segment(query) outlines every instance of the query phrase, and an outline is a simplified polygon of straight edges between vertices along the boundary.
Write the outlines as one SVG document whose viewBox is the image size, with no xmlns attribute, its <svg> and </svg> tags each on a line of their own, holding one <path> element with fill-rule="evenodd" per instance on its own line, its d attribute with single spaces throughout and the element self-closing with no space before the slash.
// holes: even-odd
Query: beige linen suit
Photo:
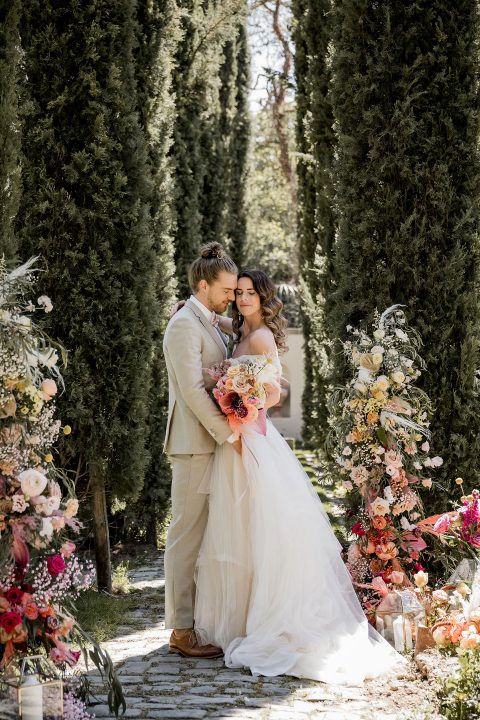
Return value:
<svg viewBox="0 0 480 720">
<path fill-rule="evenodd" d="M 169 381 L 169 407 L 164 450 L 170 457 L 172 465 L 172 520 L 168 531 L 165 558 L 166 628 L 193 628 L 193 610 L 195 592 L 194 571 L 208 516 L 208 494 L 198 492 L 212 463 L 216 445 L 225 442 L 232 432 L 228 423 L 209 392 L 215 383 L 203 370 L 227 357 L 225 344 L 219 333 L 195 304 L 188 300 L 183 308 L 174 315 L 166 329 L 163 346 Z"/>
</svg>

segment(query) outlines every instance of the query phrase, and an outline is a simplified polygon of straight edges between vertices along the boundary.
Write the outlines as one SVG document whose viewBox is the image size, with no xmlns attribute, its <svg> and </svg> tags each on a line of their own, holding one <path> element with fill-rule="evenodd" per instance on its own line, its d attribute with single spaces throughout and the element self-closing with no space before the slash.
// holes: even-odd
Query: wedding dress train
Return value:
<svg viewBox="0 0 480 720">
<path fill-rule="evenodd" d="M 249 667 L 252 673 L 270 676 L 285 674 L 337 684 L 356 685 L 364 680 L 402 667 L 405 661 L 368 623 L 351 583 L 350 576 L 340 556 L 341 546 L 334 534 L 325 511 L 308 478 L 294 454 L 271 422 L 267 421 L 266 437 L 253 430 L 243 437 L 242 458 L 227 442 L 219 447 L 215 455 L 209 486 L 203 489 L 210 493 L 209 518 L 197 565 L 195 627 L 202 641 L 221 646 L 225 654 L 225 664 L 230 667 Z"/>
</svg>

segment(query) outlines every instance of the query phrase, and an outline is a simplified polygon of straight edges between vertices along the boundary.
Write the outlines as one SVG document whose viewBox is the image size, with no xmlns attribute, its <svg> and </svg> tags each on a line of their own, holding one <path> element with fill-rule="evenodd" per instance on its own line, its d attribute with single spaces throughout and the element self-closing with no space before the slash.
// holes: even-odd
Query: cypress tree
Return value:
<svg viewBox="0 0 480 720">
<path fill-rule="evenodd" d="M 181 10 L 182 38 L 177 48 L 172 85 L 172 90 L 176 99 L 176 117 L 172 151 L 175 191 L 175 258 L 180 297 L 188 295 L 187 269 L 201 244 L 211 239 L 225 239 L 230 229 L 228 205 L 229 200 L 230 172 L 232 134 L 235 123 L 231 121 L 234 115 L 237 35 L 246 12 L 246 0 L 178 0 Z M 246 147 L 240 135 L 235 140 L 244 151 Z M 243 172 L 237 161 L 236 172 Z"/>
<path fill-rule="evenodd" d="M 329 316 L 332 336 L 344 337 L 345 325 L 371 319 L 375 307 L 381 310 L 394 303 L 405 303 L 409 322 L 420 331 L 424 344 L 423 355 L 426 362 L 422 385 L 435 404 L 435 416 L 432 425 L 432 446 L 446 460 L 443 471 L 445 490 L 457 474 L 475 483 L 475 468 L 480 449 L 480 423 L 475 378 L 478 365 L 479 305 L 476 290 L 478 279 L 478 224 L 479 172 L 478 139 L 479 111 L 478 82 L 478 4 L 472 0 L 461 0 L 455 4 L 442 0 L 411 2 L 389 0 L 385 3 L 337 1 L 334 6 L 334 44 L 332 98 L 339 136 L 338 157 L 335 166 L 338 233 L 335 256 L 336 285 Z M 341 354 L 335 356 L 336 379 L 344 377 Z"/>
<path fill-rule="evenodd" d="M 150 456 L 140 500 L 127 515 L 127 523 L 134 525 L 137 533 L 144 534 L 149 543 L 157 545 L 157 525 L 164 519 L 168 505 L 171 478 L 170 467 L 163 450 L 163 444 L 168 404 L 168 379 L 162 353 L 163 335 L 175 297 L 176 282 L 173 255 L 173 234 L 172 211 L 173 191 L 171 170 L 167 156 L 171 147 L 175 108 L 171 90 L 172 62 L 179 39 L 179 20 L 175 0 L 167 0 L 161 5 L 154 5 L 148 0 L 140 0 L 137 5 L 138 25 L 138 48 L 136 56 L 136 68 L 138 88 L 138 104 L 141 122 L 148 142 L 148 163 L 152 179 L 151 212 L 150 222 L 155 254 L 155 285 L 158 307 L 158 315 L 154 329 L 148 424 L 148 447 Z"/>
<path fill-rule="evenodd" d="M 229 240 L 229 251 L 238 266 L 242 267 L 245 260 L 246 230 L 247 225 L 246 210 L 246 190 L 248 159 L 248 152 L 250 136 L 250 122 L 248 106 L 249 81 L 250 77 L 249 69 L 250 57 L 249 58 L 247 31 L 245 22 L 241 22 L 238 27 L 235 43 L 236 67 L 235 80 L 234 109 L 228 153 L 230 168 L 230 179 L 228 190 L 227 220 L 225 233 Z"/>
<path fill-rule="evenodd" d="M 326 323 L 326 307 L 331 293 L 333 278 L 332 258 L 334 234 L 331 168 L 334 145 L 334 136 L 332 110 L 328 92 L 330 73 L 327 61 L 327 51 L 330 38 L 329 0 L 294 0 L 292 7 L 294 18 L 295 62 L 297 118 L 296 135 L 297 155 L 299 259 L 301 276 L 302 322 L 305 339 L 305 389 L 303 399 L 303 438 L 310 444 L 323 443 L 327 430 L 326 398 L 330 371 L 328 327 Z"/>
<path fill-rule="evenodd" d="M 4 0 L 0 4 L 0 256 L 4 256 L 7 261 L 15 259 L 16 245 L 13 230 L 13 223 L 18 207 L 20 191 L 20 164 L 19 160 L 20 134 L 18 107 L 20 48 L 18 27 L 20 8 L 20 0 Z"/>
<path fill-rule="evenodd" d="M 151 194 L 145 141 L 136 110 L 137 103 L 133 59 L 135 6 L 132 0 L 120 0 L 113 4 L 104 0 L 62 4 L 48 0 L 24 0 L 20 27 L 25 58 L 26 94 L 23 141 L 24 169 L 24 192 L 18 218 L 20 247 L 23 256 L 40 253 L 47 267 L 40 280 L 41 290 L 50 296 L 57 308 L 50 326 L 51 335 L 59 338 L 71 354 L 65 374 L 68 390 L 62 399 L 61 415 L 72 425 L 69 466 L 86 476 L 92 499 L 99 587 L 111 587 L 109 548 L 106 505 L 115 498 L 135 497 L 139 493 L 147 461 L 145 417 L 148 399 L 152 327 L 157 315 L 153 287 L 155 260 L 150 234 L 148 204 Z"/>
</svg>

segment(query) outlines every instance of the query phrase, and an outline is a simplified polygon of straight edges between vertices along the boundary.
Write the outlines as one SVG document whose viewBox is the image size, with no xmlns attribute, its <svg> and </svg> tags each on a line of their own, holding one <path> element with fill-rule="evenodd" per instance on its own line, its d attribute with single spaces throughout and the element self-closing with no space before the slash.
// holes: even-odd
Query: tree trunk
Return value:
<svg viewBox="0 0 480 720">
<path fill-rule="evenodd" d="M 109 534 L 107 512 L 105 486 L 104 479 L 98 467 L 91 467 L 90 472 L 90 485 L 92 496 L 92 504 L 94 531 L 97 578 L 98 588 L 110 592 L 112 591 L 112 578 Z"/>
<path fill-rule="evenodd" d="M 157 549 L 157 526 L 156 517 L 152 516 L 149 520 L 146 529 L 146 540 L 147 544 L 151 545 Z"/>
</svg>

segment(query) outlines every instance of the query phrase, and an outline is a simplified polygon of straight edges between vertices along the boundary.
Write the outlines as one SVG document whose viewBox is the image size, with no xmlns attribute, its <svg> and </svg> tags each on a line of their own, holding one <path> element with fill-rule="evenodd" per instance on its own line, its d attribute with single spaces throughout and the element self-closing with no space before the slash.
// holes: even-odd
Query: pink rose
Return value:
<svg viewBox="0 0 480 720">
<path fill-rule="evenodd" d="M 393 583 L 399 585 L 403 583 L 404 577 L 404 573 L 400 571 L 392 571 L 390 575 L 390 578 Z"/>
<path fill-rule="evenodd" d="M 76 544 L 70 541 L 65 541 L 67 542 L 64 542 L 60 549 L 61 554 L 68 559 L 68 557 L 69 559 L 75 550 L 76 548 Z"/>
<path fill-rule="evenodd" d="M 66 566 L 63 557 L 59 554 L 58 554 L 47 557 L 47 566 L 49 574 L 53 577 L 57 576 L 64 571 Z"/>
</svg>

